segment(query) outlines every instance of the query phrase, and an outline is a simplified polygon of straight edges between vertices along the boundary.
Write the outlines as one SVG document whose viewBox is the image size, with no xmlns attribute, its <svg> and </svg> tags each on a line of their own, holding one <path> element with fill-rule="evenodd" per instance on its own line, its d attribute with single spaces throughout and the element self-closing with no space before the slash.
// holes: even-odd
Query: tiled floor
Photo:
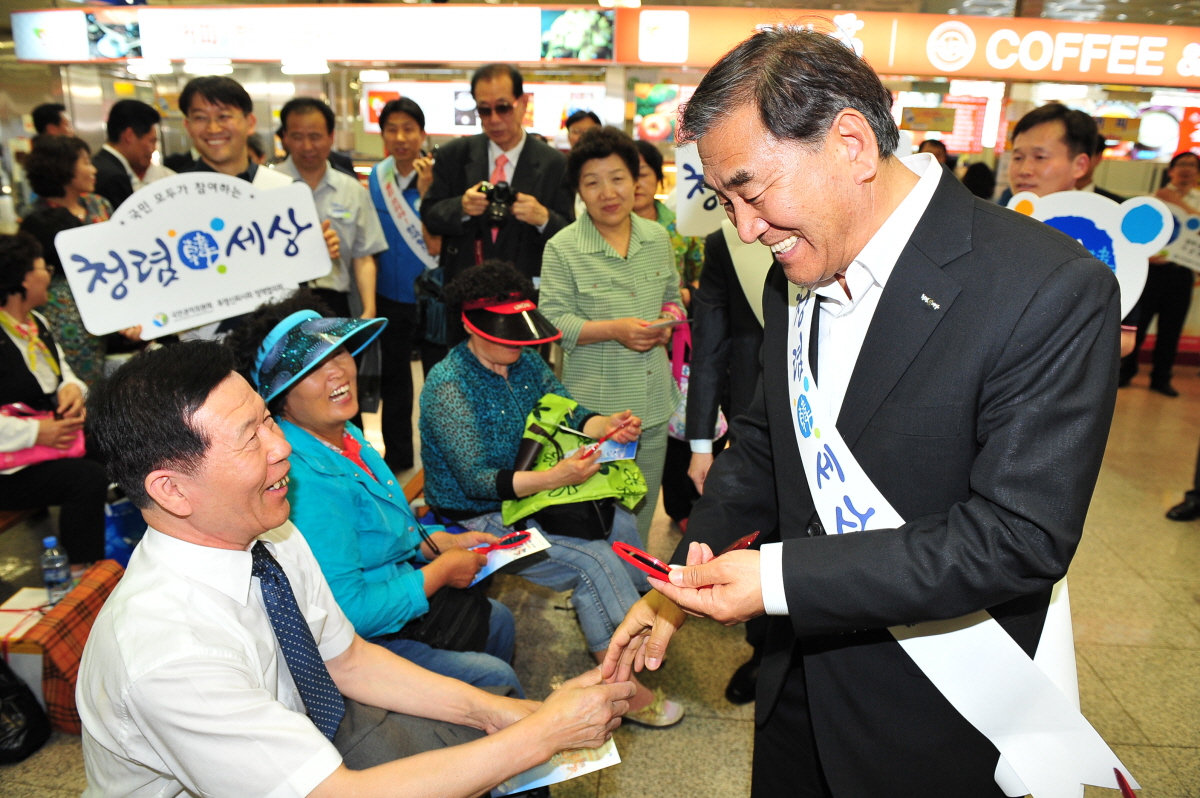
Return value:
<svg viewBox="0 0 1200 798">
<path fill-rule="evenodd" d="M 1146 391 L 1144 376 L 1120 393 L 1116 418 L 1084 538 L 1070 573 L 1082 706 L 1086 715 L 1142 783 L 1145 798 L 1200 798 L 1200 522 L 1179 524 L 1162 517 L 1190 483 L 1200 434 L 1200 379 L 1190 367 L 1175 381 L 1184 396 L 1173 400 Z M 678 727 L 665 730 L 621 727 L 615 735 L 623 761 L 619 766 L 553 788 L 556 798 L 746 796 L 748 791 L 752 733 L 752 708 L 731 706 L 722 698 L 726 679 L 749 652 L 740 629 L 693 621 L 678 634 L 664 669 L 645 680 L 686 705 L 689 715 Z M 515 665 L 533 697 L 543 697 L 553 685 L 591 666 L 566 596 L 530 586 L 515 577 L 497 583 L 496 595 L 513 609 L 519 621 Z M 0 768 L 0 796 L 77 796 L 84 786 L 79 739 L 57 734 L 48 746 L 21 765 Z M 0 599 L 17 586 L 36 583 L 37 540 L 50 523 L 45 517 L 0 536 Z M 652 534 L 652 550 L 669 555 L 679 534 L 660 510 Z M 1112 795 L 1116 792 L 1088 787 L 1089 798 Z M 368 431 L 378 423 L 368 417 Z"/>
</svg>

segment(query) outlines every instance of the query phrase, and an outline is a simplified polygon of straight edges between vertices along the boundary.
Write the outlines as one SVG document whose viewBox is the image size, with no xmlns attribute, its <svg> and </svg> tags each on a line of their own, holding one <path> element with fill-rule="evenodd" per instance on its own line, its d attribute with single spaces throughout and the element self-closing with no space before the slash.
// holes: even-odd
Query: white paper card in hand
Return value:
<svg viewBox="0 0 1200 798">
<path fill-rule="evenodd" d="M 596 462 L 601 463 L 630 459 L 635 459 L 638 445 L 638 441 L 623 443 L 611 439 L 600 444 L 600 455 Z M 579 451 L 580 447 L 564 454 L 564 460 L 573 457 Z"/>
<path fill-rule="evenodd" d="M 549 548 L 551 544 L 531 521 L 527 530 L 530 534 L 530 538 L 523 544 L 514 548 L 493 550 L 487 554 L 487 563 L 478 573 L 471 584 L 473 585 L 501 568 L 518 559 Z"/>
<path fill-rule="evenodd" d="M 493 789 L 491 793 L 492 798 L 496 798 L 555 784 L 594 772 L 621 762 L 614 741 L 611 739 L 597 749 L 580 749 L 561 752 L 552 757 L 548 762 L 517 775 Z"/>
</svg>

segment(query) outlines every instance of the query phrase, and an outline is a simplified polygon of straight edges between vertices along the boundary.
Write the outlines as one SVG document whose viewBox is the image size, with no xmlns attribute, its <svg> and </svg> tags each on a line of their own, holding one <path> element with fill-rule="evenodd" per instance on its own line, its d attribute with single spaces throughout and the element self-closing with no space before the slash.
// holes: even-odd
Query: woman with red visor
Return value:
<svg viewBox="0 0 1200 798">
<path fill-rule="evenodd" d="M 537 310 L 531 281 L 507 263 L 487 262 L 465 271 L 446 287 L 447 305 L 463 308 L 462 319 L 469 336 L 430 371 L 420 398 L 421 457 L 425 468 L 425 495 L 436 514 L 468 528 L 501 536 L 512 530 L 501 522 L 501 502 L 583 483 L 599 471 L 598 453 L 584 459 L 583 450 L 543 472 L 514 469 L 527 416 L 547 393 L 571 397 L 540 357 L 525 347 L 556 340 L 560 334 Z M 549 534 L 548 559 L 525 567 L 519 575 L 557 591 L 569 591 L 589 648 L 599 661 L 624 614 L 649 587 L 643 575 L 617 558 L 610 545 L 618 540 L 640 547 L 635 515 L 616 505 L 606 539 L 589 540 L 573 536 Z M 638 439 L 642 422 L 628 410 L 605 417 L 578 406 L 565 424 L 596 439 L 619 427 L 612 438 L 620 443 Z M 673 725 L 683 717 L 683 707 L 640 685 L 625 720 L 656 727 Z"/>
</svg>

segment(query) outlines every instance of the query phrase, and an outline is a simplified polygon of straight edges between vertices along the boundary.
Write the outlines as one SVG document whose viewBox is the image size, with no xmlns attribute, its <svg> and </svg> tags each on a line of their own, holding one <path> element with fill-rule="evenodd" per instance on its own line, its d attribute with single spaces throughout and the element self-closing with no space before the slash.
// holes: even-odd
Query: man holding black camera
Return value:
<svg viewBox="0 0 1200 798">
<path fill-rule="evenodd" d="M 556 150 L 524 132 L 522 123 L 530 97 L 524 93 L 522 75 L 509 64 L 489 64 L 478 69 L 472 76 L 471 88 L 484 133 L 452 141 L 439 149 L 435 161 L 433 183 L 423 200 L 421 216 L 430 233 L 443 236 L 440 260 L 446 283 L 466 268 L 491 258 L 506 260 L 538 282 L 545 242 L 573 220 L 573 192 L 566 186 L 566 158 Z M 457 321 L 451 322 L 449 345 L 453 345 L 464 336 Z"/>
</svg>

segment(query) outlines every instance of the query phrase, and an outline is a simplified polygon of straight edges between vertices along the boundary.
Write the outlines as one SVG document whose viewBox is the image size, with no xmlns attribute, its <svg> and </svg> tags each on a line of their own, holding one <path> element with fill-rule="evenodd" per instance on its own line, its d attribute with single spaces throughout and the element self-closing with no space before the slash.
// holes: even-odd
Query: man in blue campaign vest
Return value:
<svg viewBox="0 0 1200 798">
<path fill-rule="evenodd" d="M 396 474 L 413 466 L 411 356 L 416 336 L 416 301 L 413 282 L 426 269 L 436 268 L 439 239 L 426 236 L 419 215 L 421 201 L 432 182 L 432 159 L 422 154 L 425 139 L 423 110 L 409 97 L 388 101 L 379 114 L 379 122 L 387 157 L 373 169 L 369 182 L 371 198 L 382 223 L 389 249 L 376 256 L 378 265 L 376 307 L 378 316 L 388 319 L 389 323 L 380 337 L 382 344 L 382 431 L 388 465 Z"/>
</svg>

